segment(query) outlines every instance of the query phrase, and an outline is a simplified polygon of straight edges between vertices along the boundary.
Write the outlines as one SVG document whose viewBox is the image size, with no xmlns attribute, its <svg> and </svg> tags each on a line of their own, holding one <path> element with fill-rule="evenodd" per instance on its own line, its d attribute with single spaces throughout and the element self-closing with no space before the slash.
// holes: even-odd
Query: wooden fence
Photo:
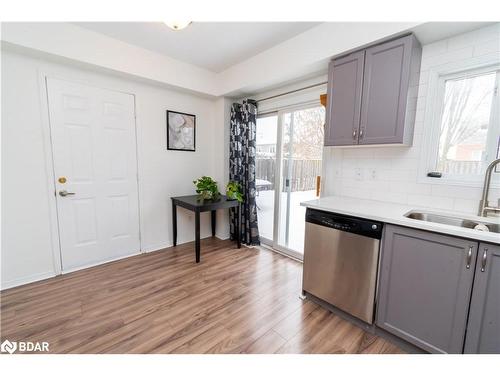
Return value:
<svg viewBox="0 0 500 375">
<path fill-rule="evenodd" d="M 283 182 L 287 177 L 290 170 L 289 184 L 292 192 L 298 191 L 316 190 L 316 177 L 321 175 L 321 160 L 306 160 L 294 159 L 290 160 L 290 169 L 289 166 L 289 159 L 284 159 L 282 167 Z M 271 185 L 265 186 L 260 189 L 264 190 L 273 190 L 274 188 L 276 160 L 269 158 L 256 158 L 256 178 L 271 182 Z M 285 183 L 282 190 L 286 190 Z"/>
<path fill-rule="evenodd" d="M 477 175 L 482 173 L 482 163 L 479 161 L 461 161 L 447 160 L 442 163 L 442 170 L 444 174 L 459 175 Z"/>
</svg>

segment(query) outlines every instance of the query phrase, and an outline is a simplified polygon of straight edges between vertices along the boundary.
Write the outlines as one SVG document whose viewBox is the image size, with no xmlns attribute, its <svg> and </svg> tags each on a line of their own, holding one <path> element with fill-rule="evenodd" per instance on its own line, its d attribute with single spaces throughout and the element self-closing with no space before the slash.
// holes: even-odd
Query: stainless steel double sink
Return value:
<svg viewBox="0 0 500 375">
<path fill-rule="evenodd" d="M 496 233 L 500 233 L 500 223 L 493 223 L 485 221 L 476 220 L 470 219 L 466 219 L 458 217 L 450 216 L 442 214 L 431 213 L 420 211 L 410 211 L 403 216 L 412 219 L 448 225 L 472 229 L 476 230 Z"/>
</svg>

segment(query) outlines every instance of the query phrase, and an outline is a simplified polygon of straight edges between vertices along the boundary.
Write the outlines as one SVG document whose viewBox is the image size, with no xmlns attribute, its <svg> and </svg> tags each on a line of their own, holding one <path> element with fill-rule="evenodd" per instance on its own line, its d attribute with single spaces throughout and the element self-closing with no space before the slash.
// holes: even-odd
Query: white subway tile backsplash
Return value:
<svg viewBox="0 0 500 375">
<path fill-rule="evenodd" d="M 489 192 L 489 197 L 493 199 L 499 199 L 500 197 L 500 188 L 491 188 Z"/>
<path fill-rule="evenodd" d="M 408 194 L 408 199 L 407 204 L 409 205 L 422 206 L 431 208 L 436 209 L 443 209 L 452 210 L 453 208 L 454 199 L 449 197 L 438 197 L 426 195 L 418 194 Z"/>
<path fill-rule="evenodd" d="M 418 86 L 420 82 L 420 75 L 418 71 L 417 71 L 410 73 L 410 78 L 409 85 L 412 86 Z"/>
<path fill-rule="evenodd" d="M 347 148 L 343 150 L 343 157 L 347 159 L 348 159 L 371 158 L 373 154 L 373 149 L 371 148 Z"/>
<path fill-rule="evenodd" d="M 418 159 L 420 158 L 393 158 L 395 159 L 391 159 L 391 167 L 394 169 L 403 169 L 407 168 L 412 169 L 418 169 L 420 160 Z"/>
<path fill-rule="evenodd" d="M 429 57 L 423 56 L 421 64 L 421 69 L 429 69 L 429 68 L 465 59 L 473 57 L 473 46 L 468 46 L 468 47 L 455 50 L 451 52 L 439 55 Z"/>
<path fill-rule="evenodd" d="M 381 147 L 359 148 L 325 148 L 324 164 L 326 172 L 324 194 L 346 196 L 361 199 L 371 199 L 427 207 L 431 209 L 446 209 L 475 214 L 481 194 L 481 187 L 465 187 L 440 184 L 418 183 L 417 179 L 423 141 L 422 136 L 426 126 L 425 119 L 426 101 L 428 93 L 429 70 L 435 66 L 478 56 L 490 55 L 495 58 L 500 51 L 500 22 L 496 24 L 473 31 L 465 35 L 443 40 L 423 46 L 422 61 L 417 98 L 413 147 Z M 495 188 L 490 191 L 490 203 L 495 204 L 500 197 L 500 189 Z M 355 171 L 360 171 L 362 176 L 361 181 Z M 416 77 L 414 77 L 411 86 L 415 85 Z"/>
<path fill-rule="evenodd" d="M 448 40 L 444 38 L 444 40 L 439 41 L 425 45 L 422 48 L 422 56 L 426 56 L 429 57 L 446 53 L 447 49 Z"/>
<path fill-rule="evenodd" d="M 393 192 L 389 193 L 385 191 L 373 191 L 372 194 L 371 199 L 372 199 L 380 201 L 396 203 L 403 204 L 407 204 L 407 198 L 408 198 L 406 193 L 401 193 Z"/>
<path fill-rule="evenodd" d="M 424 130 L 424 122 L 422 121 L 417 121 L 419 122 L 415 122 L 414 127 L 414 135 L 420 134 L 419 135 L 423 134 Z"/>
<path fill-rule="evenodd" d="M 410 99 L 414 99 L 421 95 L 419 90 L 419 86 L 417 85 L 413 86 L 410 86 L 408 90 L 408 98 Z"/>
<path fill-rule="evenodd" d="M 391 164 L 391 160 L 379 157 L 379 155 L 378 154 L 374 154 L 373 158 L 369 159 L 358 159 L 358 167 L 367 168 L 372 168 L 370 169 L 377 168 L 389 168 Z"/>
<path fill-rule="evenodd" d="M 374 160 L 383 160 L 385 164 L 378 164 L 381 166 L 387 166 L 387 169 L 393 167 L 393 160 L 397 159 L 406 166 L 405 160 L 410 159 L 418 158 L 420 154 L 420 149 L 413 147 L 401 147 L 396 148 L 390 148 L 382 149 L 378 152 L 373 155 Z M 407 164 L 410 165 L 410 163 Z"/>
<path fill-rule="evenodd" d="M 362 199 L 371 199 L 371 193 L 372 193 L 369 189 L 348 187 L 343 186 L 340 188 L 340 192 L 342 196 L 355 198 Z"/>
<path fill-rule="evenodd" d="M 431 186 L 428 184 L 424 184 L 415 182 L 393 181 L 389 187 L 389 191 L 399 192 L 403 193 L 412 194 L 431 196 Z"/>
<path fill-rule="evenodd" d="M 429 71 L 424 71 L 423 69 L 420 73 L 419 84 L 427 84 L 427 83 L 429 79 Z"/>
<path fill-rule="evenodd" d="M 423 110 L 421 109 L 416 111 L 415 119 L 415 123 L 419 123 L 420 121 L 422 124 L 425 118 L 425 109 Z"/>
<path fill-rule="evenodd" d="M 461 34 L 457 36 L 447 39 L 447 43 L 448 47 L 447 52 L 448 54 L 453 51 L 463 49 L 467 47 L 472 47 L 476 42 L 477 44 L 478 36 L 473 30 L 472 32 Z"/>
<path fill-rule="evenodd" d="M 417 112 L 421 111 L 425 111 L 426 104 L 425 101 L 425 97 L 421 97 L 423 98 L 418 98 L 417 103 L 415 108 Z"/>
<path fill-rule="evenodd" d="M 432 185 L 431 194 L 435 196 L 449 196 L 462 199 L 472 199 L 478 202 L 480 198 L 481 194 L 481 190 L 475 187 L 456 186 L 436 184 L 437 185 Z"/>
<path fill-rule="evenodd" d="M 388 181 L 393 182 L 397 182 L 416 183 L 416 175 L 417 171 L 409 169 L 383 169 L 378 171 L 379 179 Z"/>
<path fill-rule="evenodd" d="M 493 39 L 493 40 L 483 43 L 479 44 L 474 47 L 474 53 L 473 51 L 474 56 L 480 56 L 488 54 L 497 52 L 498 54 L 500 51 L 500 39 Z"/>
<path fill-rule="evenodd" d="M 453 210 L 456 211 L 465 213 L 470 214 L 477 214 L 479 202 L 476 200 L 459 198 L 455 198 L 454 201 Z"/>
<path fill-rule="evenodd" d="M 420 84 L 418 88 L 418 97 L 423 97 L 427 95 L 427 91 L 428 85 L 426 84 Z"/>
</svg>

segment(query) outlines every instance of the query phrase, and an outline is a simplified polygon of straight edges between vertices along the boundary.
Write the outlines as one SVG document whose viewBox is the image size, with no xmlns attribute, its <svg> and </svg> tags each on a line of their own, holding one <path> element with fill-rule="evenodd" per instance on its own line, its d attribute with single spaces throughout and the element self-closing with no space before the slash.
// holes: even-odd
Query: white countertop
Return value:
<svg viewBox="0 0 500 375">
<path fill-rule="evenodd" d="M 342 214 L 398 225 L 431 231 L 481 241 L 500 244 L 500 234 L 436 223 L 407 218 L 404 215 L 410 211 L 421 211 L 429 213 L 443 214 L 472 220 L 500 224 L 500 218 L 482 217 L 450 211 L 442 210 L 437 210 L 416 206 L 410 206 L 399 204 L 370 200 L 358 199 L 343 197 L 332 196 L 314 200 L 302 202 L 302 206 L 308 207 L 320 210 Z"/>
</svg>

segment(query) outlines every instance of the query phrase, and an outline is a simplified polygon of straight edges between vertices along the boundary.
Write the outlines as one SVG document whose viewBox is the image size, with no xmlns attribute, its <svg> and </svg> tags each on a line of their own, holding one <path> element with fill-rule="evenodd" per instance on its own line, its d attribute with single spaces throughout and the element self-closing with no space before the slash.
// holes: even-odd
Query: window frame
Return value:
<svg viewBox="0 0 500 375">
<path fill-rule="evenodd" d="M 463 175 L 444 175 L 440 178 L 427 177 L 427 173 L 435 170 L 437 165 L 442 118 L 444 107 L 445 84 L 447 80 L 465 78 L 489 73 L 496 72 L 496 93 L 493 98 L 490 114 L 490 123 L 497 127 L 497 134 L 500 134 L 500 95 L 499 91 L 500 79 L 500 59 L 496 57 L 473 58 L 466 62 L 455 62 L 434 67 L 429 69 L 429 75 L 427 91 L 428 93 L 425 102 L 424 131 L 422 140 L 423 144 L 419 165 L 418 182 L 424 183 L 478 187 L 483 185 L 484 175 L 471 176 L 467 177 Z M 500 188 L 500 173 L 492 175 L 492 186 Z M 486 148 L 494 150 L 493 137 L 488 137 Z M 487 133 L 490 134 L 490 126 Z M 498 154 L 493 158 L 500 157 Z"/>
</svg>

